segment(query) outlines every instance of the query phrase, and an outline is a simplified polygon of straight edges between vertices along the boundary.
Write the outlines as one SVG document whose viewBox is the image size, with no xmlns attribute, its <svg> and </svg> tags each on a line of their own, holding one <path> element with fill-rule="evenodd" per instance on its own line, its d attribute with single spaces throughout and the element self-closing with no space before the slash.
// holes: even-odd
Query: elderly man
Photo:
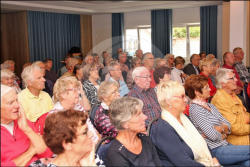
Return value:
<svg viewBox="0 0 250 167">
<path fill-rule="evenodd" d="M 234 66 L 238 73 L 241 80 L 242 81 L 245 83 L 249 83 L 250 81 L 250 74 L 247 69 L 245 65 L 244 65 L 242 61 L 244 58 L 244 50 L 243 52 L 242 48 L 238 47 L 236 48 L 234 48 L 233 53 L 235 57 L 235 64 Z"/>
<path fill-rule="evenodd" d="M 217 70 L 216 76 L 217 84 L 217 89 L 218 89 L 211 102 L 212 104 L 216 106 L 219 111 L 223 116 L 225 118 L 230 122 L 231 126 L 231 134 L 228 136 L 227 141 L 232 144 L 235 145 L 249 145 L 250 143 L 250 127 L 249 122 L 250 124 L 250 114 L 246 112 L 246 109 L 243 105 L 241 101 L 235 93 L 235 89 L 237 88 L 236 82 L 237 80 L 233 71 L 234 70 L 222 68 Z"/>
<path fill-rule="evenodd" d="M 167 66 L 170 68 L 174 68 L 175 67 L 174 64 L 174 60 L 175 58 L 173 54 L 167 54 L 166 53 L 165 58 L 167 62 Z"/>
<path fill-rule="evenodd" d="M 233 66 L 235 62 L 234 54 L 231 52 L 225 52 L 223 56 L 224 65 L 221 67 L 233 70 L 234 73 L 237 80 L 237 89 L 235 90 L 236 92 L 236 94 L 240 94 L 243 88 L 243 84 L 240 79 L 239 76 L 239 75 L 234 66 Z"/>
<path fill-rule="evenodd" d="M 190 59 L 191 64 L 190 62 L 189 64 L 185 66 L 183 70 L 185 74 L 189 75 L 194 74 L 198 75 L 200 72 L 199 65 L 200 59 L 200 55 L 198 54 L 193 54 Z"/>
<path fill-rule="evenodd" d="M 46 82 L 45 87 L 45 91 L 51 95 L 49 96 L 53 96 L 53 87 L 58 77 L 55 71 L 53 70 L 52 69 L 53 63 L 52 59 L 48 58 L 43 61 L 45 65 L 45 76 Z"/>
<path fill-rule="evenodd" d="M 51 98 L 47 92 L 41 91 L 45 88 L 44 70 L 40 68 L 38 64 L 32 64 L 32 65 L 25 67 L 21 75 L 24 82 L 26 86 L 27 87 L 18 94 L 18 99 L 24 110 L 28 120 L 32 122 L 36 122 L 39 117 L 45 113 L 49 112 L 53 107 L 53 103 Z"/>
<path fill-rule="evenodd" d="M 90 54 L 88 54 L 85 58 L 84 60 L 85 64 L 93 64 L 94 62 L 94 57 Z"/>
<path fill-rule="evenodd" d="M 143 66 L 147 68 L 150 74 L 151 80 L 150 84 L 150 88 L 154 88 L 156 85 L 156 84 L 154 80 L 153 74 L 154 70 L 154 55 L 152 53 L 148 52 L 144 54 L 142 60 L 142 62 Z"/>
<path fill-rule="evenodd" d="M 119 88 L 119 92 L 121 97 L 126 96 L 129 92 L 129 90 L 122 76 L 121 68 L 119 63 L 116 61 L 112 61 L 109 65 L 109 72 L 110 76 L 109 80 L 113 81 L 117 81 L 118 82 L 120 86 Z"/>
<path fill-rule="evenodd" d="M 140 59 L 142 59 L 143 55 L 143 51 L 141 49 L 137 49 L 139 50 L 136 50 L 135 55 L 137 57 Z"/>
<path fill-rule="evenodd" d="M 143 109 L 143 113 L 147 116 L 146 125 L 148 125 L 150 121 L 151 121 L 155 118 L 156 118 L 160 117 L 161 113 L 161 108 L 158 102 L 156 94 L 154 89 L 152 88 L 150 88 L 151 76 L 150 72 L 149 71 L 146 67 L 142 66 L 141 67 L 137 67 L 133 70 L 132 75 L 132 77 L 135 83 L 133 87 L 130 91 L 128 95 L 128 96 L 132 96 L 138 98 L 142 100 L 144 104 Z"/>
</svg>

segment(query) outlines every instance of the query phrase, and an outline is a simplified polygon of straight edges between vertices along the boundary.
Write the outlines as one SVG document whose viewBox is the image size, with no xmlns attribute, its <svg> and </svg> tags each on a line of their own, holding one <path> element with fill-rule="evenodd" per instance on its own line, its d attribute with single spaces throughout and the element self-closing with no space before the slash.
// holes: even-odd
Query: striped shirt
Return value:
<svg viewBox="0 0 250 167">
<path fill-rule="evenodd" d="M 159 118 L 161 114 L 161 108 L 158 102 L 157 96 L 154 89 L 152 88 L 147 89 L 149 90 L 145 90 L 141 88 L 135 84 L 133 88 L 130 91 L 128 95 L 129 96 L 135 97 L 143 101 L 143 110 L 142 108 L 143 113 L 147 116 L 146 125 L 148 125 L 150 121 L 154 119 L 155 118 Z"/>
<path fill-rule="evenodd" d="M 227 145 L 229 143 L 224 139 L 223 141 L 221 133 L 217 131 L 214 127 L 215 126 L 219 126 L 223 123 L 227 125 L 229 128 L 229 132 L 231 127 L 229 122 L 220 114 L 215 106 L 209 103 L 206 104 L 210 107 L 211 111 L 210 111 L 198 104 L 192 103 L 190 105 L 189 111 L 190 115 L 190 119 L 196 128 L 199 132 L 200 133 L 205 135 L 206 137 L 205 139 L 210 149 L 213 149 L 218 147 L 221 146 Z"/>
</svg>

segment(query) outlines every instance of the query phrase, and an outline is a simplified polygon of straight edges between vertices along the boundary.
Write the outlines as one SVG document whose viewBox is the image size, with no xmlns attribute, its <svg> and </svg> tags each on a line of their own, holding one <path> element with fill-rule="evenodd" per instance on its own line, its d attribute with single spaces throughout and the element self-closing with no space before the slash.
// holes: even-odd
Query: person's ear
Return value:
<svg viewBox="0 0 250 167">
<path fill-rule="evenodd" d="M 68 142 L 67 144 L 64 140 L 62 143 L 62 148 L 63 146 L 64 150 L 68 150 L 66 151 L 72 150 L 72 143 Z"/>
<path fill-rule="evenodd" d="M 202 96 L 202 92 L 201 94 L 200 92 L 195 90 L 194 93 L 195 93 L 195 97 L 201 97 Z"/>
</svg>

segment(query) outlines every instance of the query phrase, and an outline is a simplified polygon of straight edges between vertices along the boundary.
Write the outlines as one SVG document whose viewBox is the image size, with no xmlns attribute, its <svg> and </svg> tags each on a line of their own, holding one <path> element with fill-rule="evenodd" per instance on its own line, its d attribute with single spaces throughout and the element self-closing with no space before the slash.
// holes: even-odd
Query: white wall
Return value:
<svg viewBox="0 0 250 167">
<path fill-rule="evenodd" d="M 107 52 L 112 53 L 112 33 L 111 28 L 112 30 L 111 14 L 104 14 L 100 15 L 92 15 L 92 32 L 93 48 L 93 52 L 98 53 L 100 56 L 102 52 L 102 51 L 106 50 Z"/>
<path fill-rule="evenodd" d="M 124 13 L 124 27 L 125 29 L 130 28 L 137 28 L 137 26 L 142 25 L 151 25 L 151 12 L 149 11 L 140 11 L 136 12 L 128 12 Z"/>
</svg>

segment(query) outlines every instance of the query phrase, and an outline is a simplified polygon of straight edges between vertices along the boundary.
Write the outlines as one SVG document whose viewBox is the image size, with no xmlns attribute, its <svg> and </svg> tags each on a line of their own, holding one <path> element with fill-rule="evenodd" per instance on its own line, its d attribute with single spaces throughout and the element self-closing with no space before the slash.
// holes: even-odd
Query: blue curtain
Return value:
<svg viewBox="0 0 250 167">
<path fill-rule="evenodd" d="M 217 57 L 217 16 L 217 6 L 203 6 L 205 7 L 200 7 L 200 29 L 200 51 L 205 53 L 208 54 L 212 53 L 213 54 Z"/>
<path fill-rule="evenodd" d="M 122 13 L 112 13 L 112 54 L 113 58 L 117 58 L 117 49 L 119 48 L 123 48 L 123 42 L 124 26 L 124 14 Z"/>
<path fill-rule="evenodd" d="M 37 12 L 30 11 L 28 14 L 28 35 L 29 43 L 30 57 L 30 61 L 43 60 L 46 58 L 51 58 L 53 61 L 53 68 L 57 71 L 62 65 L 61 60 L 63 60 L 70 48 L 74 46 L 80 47 L 80 15 L 64 14 L 51 13 L 43 12 Z"/>
<path fill-rule="evenodd" d="M 163 57 L 165 54 L 170 53 L 171 53 L 172 47 L 172 9 L 165 9 L 161 10 L 152 10 L 151 13 L 151 29 L 152 47 L 152 53 L 153 53 L 155 57 Z"/>
</svg>

